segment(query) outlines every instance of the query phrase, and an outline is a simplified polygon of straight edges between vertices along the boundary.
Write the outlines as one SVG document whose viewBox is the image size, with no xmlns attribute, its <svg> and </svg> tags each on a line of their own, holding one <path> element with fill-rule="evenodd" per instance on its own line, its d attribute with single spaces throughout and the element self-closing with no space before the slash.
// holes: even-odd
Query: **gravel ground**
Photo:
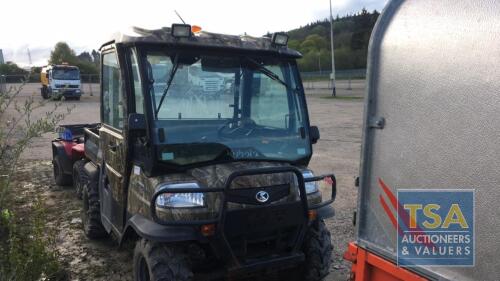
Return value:
<svg viewBox="0 0 500 281">
<path fill-rule="evenodd" d="M 334 250 L 331 274 L 324 280 L 347 280 L 350 265 L 342 260 L 342 255 L 348 242 L 354 240 L 354 228 L 352 224 L 352 218 L 356 205 L 357 191 L 353 184 L 358 172 L 360 152 L 364 85 L 363 81 L 356 81 L 352 90 L 346 90 L 345 84 L 338 85 L 338 94 L 341 98 L 334 99 L 328 98 L 331 91 L 317 87 L 306 91 L 311 123 L 320 127 L 321 139 L 314 147 L 314 154 L 310 166 L 317 174 L 334 172 L 338 180 L 338 194 L 335 202 L 336 216 L 326 222 L 331 232 Z M 81 203 L 74 194 L 73 189 L 55 186 L 52 174 L 50 141 L 56 134 L 47 134 L 34 142 L 23 155 L 19 176 L 25 180 L 20 182 L 21 196 L 29 196 L 29 191 L 34 191 L 41 195 L 48 209 L 48 226 L 56 232 L 57 250 L 72 280 L 131 280 L 131 269 L 132 252 L 129 246 L 119 250 L 111 239 L 96 242 L 87 240 L 82 231 L 79 211 Z M 88 90 L 80 101 L 65 101 L 59 111 L 65 111 L 65 106 L 76 106 L 63 123 L 90 123 L 99 121 L 99 99 L 97 85 L 87 85 L 85 89 L 93 89 L 94 96 L 90 96 Z M 41 99 L 37 84 L 27 84 L 19 97 L 20 101 L 30 95 L 35 95 L 36 99 Z M 35 112 L 35 116 L 43 114 L 47 111 L 53 110 L 50 104 Z"/>
</svg>

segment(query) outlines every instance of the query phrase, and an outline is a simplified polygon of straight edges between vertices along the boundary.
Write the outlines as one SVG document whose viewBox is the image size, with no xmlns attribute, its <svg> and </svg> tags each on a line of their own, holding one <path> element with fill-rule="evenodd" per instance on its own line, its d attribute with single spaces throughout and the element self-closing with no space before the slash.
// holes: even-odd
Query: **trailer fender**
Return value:
<svg viewBox="0 0 500 281">
<path fill-rule="evenodd" d="M 136 214 L 129 219 L 126 225 L 124 233 L 120 242 L 121 244 L 134 232 L 140 237 L 148 240 L 160 242 L 178 242 L 200 240 L 201 235 L 199 231 L 197 231 L 196 227 L 190 226 L 166 226 L 158 224 L 147 218 L 139 214 Z"/>
</svg>

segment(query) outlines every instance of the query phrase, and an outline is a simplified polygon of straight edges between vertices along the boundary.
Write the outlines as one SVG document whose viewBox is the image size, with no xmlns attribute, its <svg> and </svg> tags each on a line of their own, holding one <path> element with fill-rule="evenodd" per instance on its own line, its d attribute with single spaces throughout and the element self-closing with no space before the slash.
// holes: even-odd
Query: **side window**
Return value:
<svg viewBox="0 0 500 281">
<path fill-rule="evenodd" d="M 103 101 L 102 99 L 103 113 L 103 122 L 115 128 L 122 129 L 123 127 L 124 114 L 123 105 L 122 84 L 119 67 L 116 55 L 113 51 L 112 53 L 107 53 L 103 55 L 102 83 Z"/>
<path fill-rule="evenodd" d="M 137 57 L 135 51 L 131 51 L 130 53 L 130 57 L 132 72 L 133 80 L 133 84 L 135 100 L 135 112 L 143 114 L 144 112 L 144 98 L 142 90 L 142 86 L 139 75 L 139 66 L 137 61 Z"/>
</svg>

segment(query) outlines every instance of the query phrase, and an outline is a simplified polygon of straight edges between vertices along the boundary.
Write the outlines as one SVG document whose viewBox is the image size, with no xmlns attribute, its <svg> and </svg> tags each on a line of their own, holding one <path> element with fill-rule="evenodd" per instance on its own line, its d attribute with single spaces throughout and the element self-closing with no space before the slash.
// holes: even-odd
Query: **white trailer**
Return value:
<svg viewBox="0 0 500 281">
<path fill-rule="evenodd" d="M 344 256 L 353 263 L 354 280 L 500 280 L 500 218 L 500 1 L 487 0 L 474 1 L 430 0 L 406 1 L 395 0 L 388 2 L 373 31 L 369 49 L 367 81 L 356 229 L 357 238 Z M 401 237 L 408 228 L 422 233 L 436 233 L 415 221 L 416 228 L 411 226 L 411 219 L 423 215 L 418 211 L 412 212 L 400 197 L 409 191 L 424 195 L 437 204 L 453 199 L 459 201 L 472 194 L 473 207 L 461 207 L 467 222 L 463 231 L 470 231 L 468 247 L 472 254 L 467 256 L 468 261 L 460 261 L 464 253 L 455 253 L 455 260 L 437 260 L 440 256 L 428 256 L 431 260 L 426 263 L 416 260 L 408 262 L 401 248 Z M 438 190 L 450 191 L 451 196 L 428 196 Z M 441 216 L 440 231 L 447 232 L 446 218 Z M 435 249 L 442 242 L 430 241 Z M 423 216 L 430 224 L 434 221 Z M 406 212 L 410 220 L 404 218 Z"/>
</svg>

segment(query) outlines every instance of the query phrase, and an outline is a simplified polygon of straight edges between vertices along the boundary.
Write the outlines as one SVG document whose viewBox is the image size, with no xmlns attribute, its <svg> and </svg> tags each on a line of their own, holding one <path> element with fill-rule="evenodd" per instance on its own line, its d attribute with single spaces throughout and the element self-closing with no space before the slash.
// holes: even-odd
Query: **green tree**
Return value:
<svg viewBox="0 0 500 281">
<path fill-rule="evenodd" d="M 71 49 L 67 43 L 63 42 L 58 42 L 55 46 L 54 50 L 52 51 L 50 56 L 49 63 L 54 64 L 58 64 L 67 63 L 71 65 L 75 65 L 78 61 L 78 59 L 75 54 L 74 50 Z"/>
<path fill-rule="evenodd" d="M 302 42 L 300 46 L 301 50 L 308 51 L 314 51 L 318 52 L 319 50 L 328 48 L 329 44 L 328 40 L 321 36 L 316 34 L 312 34 L 312 35 L 307 36 L 305 40 Z"/>
<path fill-rule="evenodd" d="M 93 59 L 89 52 L 83 51 L 85 52 L 80 53 L 77 57 L 80 61 L 85 62 L 92 62 L 93 60 Z"/>
<path fill-rule="evenodd" d="M 16 64 L 12 62 L 9 61 L 4 64 L 0 64 L 0 75 L 26 75 L 27 73 L 27 71 L 21 68 Z"/>
</svg>

